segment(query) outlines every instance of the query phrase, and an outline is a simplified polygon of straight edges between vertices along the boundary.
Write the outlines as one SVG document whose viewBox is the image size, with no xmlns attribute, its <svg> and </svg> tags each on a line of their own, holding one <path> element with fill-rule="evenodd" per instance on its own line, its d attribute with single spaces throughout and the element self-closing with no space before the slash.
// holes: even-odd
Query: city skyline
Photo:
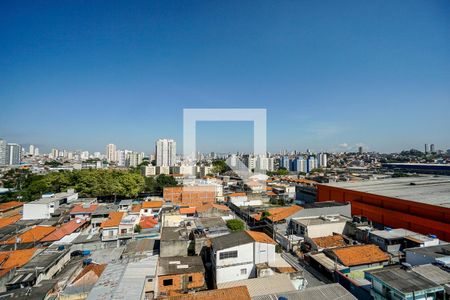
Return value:
<svg viewBox="0 0 450 300">
<path fill-rule="evenodd" d="M 21 6 L 17 3 L 2 3 L 0 67 L 0 135 L 6 140 L 23 144 L 34 144 L 46 151 L 52 147 L 101 151 L 107 143 L 149 152 L 155 139 L 166 137 L 182 142 L 182 109 L 188 108 L 267 108 L 268 150 L 273 152 L 283 149 L 313 149 L 317 151 L 354 150 L 361 144 L 372 151 L 391 152 L 414 148 L 422 150 L 422 143 L 433 143 L 443 150 L 450 149 L 448 138 L 440 132 L 449 127 L 450 63 L 449 19 L 450 7 L 448 1 L 418 2 L 402 1 L 373 3 L 350 0 L 346 6 L 331 2 L 319 2 L 309 5 L 299 2 L 280 5 L 269 2 L 257 5 L 234 2 L 203 5 L 156 2 L 138 2 L 130 6 L 120 3 L 109 5 L 99 2 L 81 6 L 79 2 Z M 228 124 L 214 130 L 205 129 L 204 141 L 213 140 L 216 135 L 227 136 Z M 246 135 L 223 139 L 223 151 L 234 151 L 235 140 L 246 140 Z M 217 151 L 215 142 L 210 142 L 204 152 Z M 236 132 L 247 132 L 247 125 L 240 125 Z"/>
</svg>

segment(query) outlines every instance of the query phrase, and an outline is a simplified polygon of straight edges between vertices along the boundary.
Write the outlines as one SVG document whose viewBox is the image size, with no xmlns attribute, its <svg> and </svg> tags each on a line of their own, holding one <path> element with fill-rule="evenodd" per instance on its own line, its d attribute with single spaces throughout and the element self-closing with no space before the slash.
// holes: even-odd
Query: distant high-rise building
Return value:
<svg viewBox="0 0 450 300">
<path fill-rule="evenodd" d="M 230 167 L 234 167 L 233 168 L 237 166 L 237 158 L 236 154 L 231 154 L 229 158 Z"/>
<path fill-rule="evenodd" d="M 128 152 L 126 155 L 126 166 L 129 167 L 136 167 L 141 164 L 144 156 L 143 153 L 133 152 Z"/>
<path fill-rule="evenodd" d="M 89 151 L 82 151 L 80 154 L 80 156 L 81 160 L 85 160 L 89 159 Z"/>
<path fill-rule="evenodd" d="M 430 152 L 432 153 L 436 153 L 435 150 L 435 145 L 434 144 L 430 144 Z"/>
<path fill-rule="evenodd" d="M 50 154 L 51 158 L 55 159 L 58 158 L 59 154 L 59 150 L 54 148 L 52 149 Z"/>
<path fill-rule="evenodd" d="M 6 164 L 9 165 L 19 165 L 21 161 L 21 152 L 22 148 L 19 144 L 13 143 L 8 143 L 6 146 Z"/>
<path fill-rule="evenodd" d="M 269 159 L 267 157 L 263 156 L 258 156 L 256 159 L 255 169 L 259 171 L 267 171 L 269 168 Z"/>
<path fill-rule="evenodd" d="M 360 146 L 358 148 L 358 153 L 361 154 L 363 153 L 363 148 L 364 147 Z"/>
<path fill-rule="evenodd" d="M 280 159 L 280 168 L 285 168 L 287 170 L 291 169 L 290 168 L 290 161 L 288 156 L 282 156 Z"/>
<path fill-rule="evenodd" d="M 6 165 L 6 141 L 2 139 L 0 139 L 0 165 Z"/>
<path fill-rule="evenodd" d="M 34 152 L 34 156 L 39 156 L 40 152 L 39 153 L 39 148 L 37 147 L 35 147 Z"/>
<path fill-rule="evenodd" d="M 425 144 L 424 147 L 425 154 L 428 154 L 428 144 Z"/>
<path fill-rule="evenodd" d="M 274 160 L 275 162 L 274 158 L 268 158 L 268 171 L 274 171 L 275 169 L 275 164 Z"/>
<path fill-rule="evenodd" d="M 30 143 L 29 148 L 28 154 L 32 156 L 34 156 L 35 152 L 34 154 L 35 149 L 34 145 L 31 144 Z"/>
<path fill-rule="evenodd" d="M 326 168 L 327 166 L 327 154 L 325 153 L 319 153 L 318 158 L 318 166 L 322 168 Z"/>
<path fill-rule="evenodd" d="M 127 164 L 127 158 L 129 153 L 133 153 L 132 152 L 131 150 L 117 150 L 116 153 L 117 165 L 123 167 L 125 167 Z"/>
<path fill-rule="evenodd" d="M 108 144 L 106 147 L 106 158 L 108 162 L 116 162 L 117 160 L 117 155 L 116 150 L 117 152 L 116 145 L 114 144 Z"/>
<path fill-rule="evenodd" d="M 307 173 L 311 172 L 313 169 L 317 168 L 317 161 L 315 157 L 314 156 L 310 156 L 307 161 Z"/>
<path fill-rule="evenodd" d="M 174 140 L 170 139 L 158 139 L 155 144 L 156 148 L 156 166 L 174 166 L 176 161 L 176 143 Z"/>
<path fill-rule="evenodd" d="M 247 154 L 243 156 L 243 161 L 246 166 L 247 166 L 250 171 L 254 169 L 255 169 L 256 165 L 256 159 L 253 155 Z"/>
<path fill-rule="evenodd" d="M 304 158 L 300 156 L 292 160 L 291 167 L 291 171 L 298 172 L 302 172 L 306 173 L 307 171 L 307 164 Z"/>
</svg>

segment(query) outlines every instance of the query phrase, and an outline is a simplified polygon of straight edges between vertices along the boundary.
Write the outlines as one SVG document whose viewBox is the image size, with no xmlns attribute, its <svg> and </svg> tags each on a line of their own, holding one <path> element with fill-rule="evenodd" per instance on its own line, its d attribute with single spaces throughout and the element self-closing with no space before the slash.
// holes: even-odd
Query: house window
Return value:
<svg viewBox="0 0 450 300">
<path fill-rule="evenodd" d="M 241 269 L 240 271 L 241 275 L 246 275 L 247 273 L 247 269 L 243 268 L 245 269 Z"/>
<path fill-rule="evenodd" d="M 225 252 L 221 252 L 220 255 L 220 259 L 223 260 L 221 259 L 233 258 L 237 258 L 238 256 L 238 251 L 229 251 Z"/>
<path fill-rule="evenodd" d="M 163 280 L 163 286 L 172 286 L 173 284 L 173 279 L 167 279 Z"/>
<path fill-rule="evenodd" d="M 153 282 L 153 279 L 152 278 L 148 278 L 147 281 L 147 282 L 151 283 L 149 282 Z"/>
<path fill-rule="evenodd" d="M 188 282 L 192 282 L 193 281 L 193 277 L 191 276 L 188 277 Z"/>
<path fill-rule="evenodd" d="M 300 228 L 300 232 L 303 236 L 305 233 L 305 229 L 302 225 Z"/>
</svg>

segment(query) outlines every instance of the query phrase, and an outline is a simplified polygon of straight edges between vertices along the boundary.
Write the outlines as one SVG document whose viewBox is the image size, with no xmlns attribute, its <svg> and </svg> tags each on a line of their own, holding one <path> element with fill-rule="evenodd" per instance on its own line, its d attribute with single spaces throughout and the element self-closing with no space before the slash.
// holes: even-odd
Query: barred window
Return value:
<svg viewBox="0 0 450 300">
<path fill-rule="evenodd" d="M 222 252 L 221 251 L 220 256 L 221 261 L 222 259 L 233 258 L 237 258 L 238 256 L 238 251 L 230 251 L 226 252 Z"/>
</svg>

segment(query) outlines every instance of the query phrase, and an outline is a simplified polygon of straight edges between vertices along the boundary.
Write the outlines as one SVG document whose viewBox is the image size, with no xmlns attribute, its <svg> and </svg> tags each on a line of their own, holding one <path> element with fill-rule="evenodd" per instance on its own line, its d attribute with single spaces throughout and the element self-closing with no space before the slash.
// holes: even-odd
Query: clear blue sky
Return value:
<svg viewBox="0 0 450 300">
<path fill-rule="evenodd" d="M 159 137 L 176 138 L 182 150 L 182 108 L 268 108 L 268 150 L 292 149 L 335 150 L 362 144 L 375 151 L 396 151 L 413 147 L 422 150 L 424 143 L 435 143 L 438 149 L 450 149 L 450 0 L 362 1 L 165 1 L 2 1 L 0 5 L 0 136 L 11 142 L 39 144 L 46 151 L 52 147 L 103 151 L 107 143 L 116 143 L 119 147 L 149 152 L 154 149 L 154 140 Z M 251 137 L 252 126 L 244 122 L 232 125 L 222 124 L 209 127 L 201 124 L 198 139 L 199 149 L 203 151 L 243 151 L 252 146 L 246 140 Z"/>
</svg>

